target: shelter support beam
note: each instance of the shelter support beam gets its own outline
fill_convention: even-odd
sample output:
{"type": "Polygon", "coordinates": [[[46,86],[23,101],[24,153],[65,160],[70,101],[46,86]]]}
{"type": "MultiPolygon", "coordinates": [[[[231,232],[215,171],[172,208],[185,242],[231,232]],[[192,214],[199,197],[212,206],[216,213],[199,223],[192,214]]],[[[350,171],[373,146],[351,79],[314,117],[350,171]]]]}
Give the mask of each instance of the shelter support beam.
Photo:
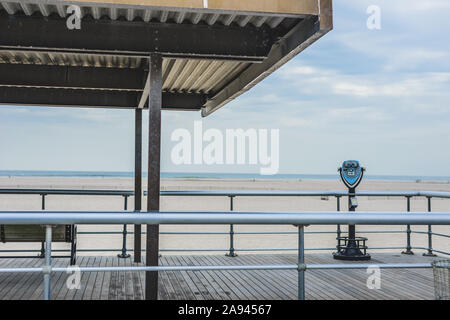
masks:
{"type": "MultiPolygon", "coordinates": [[[[100,108],[135,109],[141,95],[140,91],[93,90],[47,88],[10,87],[0,86],[0,105],[18,105],[22,106],[31,105],[35,106],[100,108]]],[[[206,99],[203,94],[173,93],[166,92],[162,94],[162,109],[167,110],[182,110],[191,111],[199,110],[206,99]]]]}
{"type": "MultiPolygon", "coordinates": [[[[147,197],[147,211],[158,211],[160,208],[160,160],[161,138],[161,118],[162,96],[162,55],[153,52],[150,56],[149,74],[150,72],[149,109],[149,137],[148,160],[148,174],[147,197]]],[[[146,252],[146,266],[158,266],[159,242],[159,225],[153,225],[147,224],[146,252]]],[[[145,296],[147,300],[158,300],[158,272],[152,272],[146,272],[145,296]]]]}
{"type": "Polygon", "coordinates": [[[137,21],[97,20],[86,18],[81,21],[82,29],[74,31],[67,28],[66,19],[54,16],[50,16],[43,19],[35,16],[11,15],[4,11],[0,11],[0,30],[8,30],[0,33],[0,47],[9,50],[15,50],[51,53],[52,52],[70,52],[80,54],[104,54],[145,57],[152,52],[157,52],[167,57],[220,59],[259,62],[267,57],[273,44],[281,34],[279,30],[266,27],[261,28],[214,25],[171,24],[137,21]],[[136,41],[136,39],[146,39],[146,41],[136,41]]]}

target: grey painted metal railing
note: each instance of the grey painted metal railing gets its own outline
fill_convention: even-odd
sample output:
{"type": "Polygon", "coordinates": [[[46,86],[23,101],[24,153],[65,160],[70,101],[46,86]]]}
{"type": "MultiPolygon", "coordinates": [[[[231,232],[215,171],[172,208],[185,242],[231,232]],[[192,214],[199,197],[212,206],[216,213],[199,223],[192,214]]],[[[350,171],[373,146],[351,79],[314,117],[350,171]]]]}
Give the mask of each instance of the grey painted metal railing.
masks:
{"type": "MultiPolygon", "coordinates": [[[[337,211],[340,211],[340,198],[348,195],[347,191],[307,191],[273,190],[267,191],[237,190],[219,190],[201,191],[194,190],[190,191],[161,191],[161,196],[227,196],[230,201],[230,212],[234,211],[234,197],[258,197],[262,196],[299,197],[335,197],[337,202],[337,211]]],[[[229,235],[229,248],[199,249],[161,249],[160,252],[212,252],[227,251],[227,256],[234,257],[236,252],[253,251],[292,251],[297,249],[291,248],[235,248],[235,235],[280,234],[294,234],[298,232],[236,232],[233,225],[230,225],[228,232],[160,232],[161,235],[229,235]]],[[[412,249],[426,250],[425,255],[434,256],[434,252],[450,256],[449,252],[433,249],[432,242],[432,236],[450,237],[450,235],[432,232],[430,225],[427,232],[411,230],[411,226],[407,225],[406,230],[383,230],[359,231],[359,233],[406,233],[406,247],[369,247],[368,249],[376,250],[405,249],[404,254],[413,254],[412,249]],[[428,248],[411,246],[411,236],[413,234],[426,234],[428,239],[428,248]]],[[[42,196],[42,204],[41,209],[45,211],[45,196],[51,195],[120,196],[124,197],[124,210],[127,210],[128,197],[133,196],[134,192],[130,190],[84,190],[62,189],[0,189],[0,194],[33,194],[42,196]]],[[[355,195],[379,197],[383,196],[394,197],[405,197],[407,201],[407,212],[411,211],[411,197],[426,197],[428,201],[428,211],[431,212],[431,198],[450,198],[450,192],[426,191],[357,191],[355,195]]],[[[119,257],[125,258],[129,256],[128,252],[132,250],[127,247],[127,235],[133,233],[128,231],[125,223],[121,232],[114,231],[104,232],[78,232],[78,234],[122,234],[122,249],[78,249],[79,252],[111,252],[120,251],[119,257]]],[[[343,232],[339,223],[336,232],[328,231],[319,231],[305,232],[305,234],[336,234],[339,238],[343,232]]],[[[40,252],[43,258],[45,250],[43,243],[40,251],[36,250],[0,250],[4,253],[21,252],[40,252]]],[[[304,250],[334,250],[337,248],[307,248],[304,250]]],[[[56,250],[61,253],[69,250],[56,250]]]]}
{"type": "MultiPolygon", "coordinates": [[[[240,212],[231,215],[227,212],[136,212],[132,213],[114,212],[69,212],[59,211],[55,212],[3,211],[0,215],[0,224],[15,224],[32,225],[37,224],[46,225],[46,240],[45,265],[40,268],[0,268],[0,273],[23,272],[43,272],[44,283],[43,298],[48,301],[51,297],[51,275],[55,272],[66,272],[74,269],[64,267],[52,266],[51,257],[52,226],[62,224],[219,224],[292,224],[298,227],[298,263],[294,265],[260,265],[206,266],[156,266],[134,267],[80,267],[79,272],[136,271],[168,271],[235,270],[298,270],[298,298],[301,300],[305,299],[305,272],[309,269],[357,269],[373,267],[373,264],[331,264],[327,265],[305,264],[304,257],[304,225],[362,224],[375,225],[405,225],[409,224],[424,225],[450,225],[450,212],[429,214],[428,212],[415,213],[377,212],[344,212],[340,213],[332,212],[240,212]]],[[[376,265],[380,268],[430,268],[432,263],[423,263],[419,264],[384,264],[376,265]]]]}

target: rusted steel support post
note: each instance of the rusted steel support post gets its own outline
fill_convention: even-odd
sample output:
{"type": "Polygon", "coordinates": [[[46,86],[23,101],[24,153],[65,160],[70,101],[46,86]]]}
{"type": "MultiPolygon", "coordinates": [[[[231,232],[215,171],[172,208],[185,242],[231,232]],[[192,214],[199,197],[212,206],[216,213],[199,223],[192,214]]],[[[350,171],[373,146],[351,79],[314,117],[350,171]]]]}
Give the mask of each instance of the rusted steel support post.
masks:
{"type": "MultiPolygon", "coordinates": [[[[160,208],[160,160],[161,136],[161,117],[162,95],[162,57],[160,54],[150,53],[149,70],[150,83],[149,102],[149,138],[148,161],[147,211],[158,211],[160,208]]],[[[146,250],[146,266],[158,266],[159,237],[159,225],[147,225],[146,250]]],[[[145,296],[147,300],[158,300],[158,272],[146,272],[146,281],[145,296]]]]}
{"type": "MultiPolygon", "coordinates": [[[[135,109],[135,158],[134,197],[134,211],[141,211],[142,195],[142,109],[135,109]]],[[[141,233],[141,225],[134,225],[134,263],[140,263],[142,254],[141,233]]]]}

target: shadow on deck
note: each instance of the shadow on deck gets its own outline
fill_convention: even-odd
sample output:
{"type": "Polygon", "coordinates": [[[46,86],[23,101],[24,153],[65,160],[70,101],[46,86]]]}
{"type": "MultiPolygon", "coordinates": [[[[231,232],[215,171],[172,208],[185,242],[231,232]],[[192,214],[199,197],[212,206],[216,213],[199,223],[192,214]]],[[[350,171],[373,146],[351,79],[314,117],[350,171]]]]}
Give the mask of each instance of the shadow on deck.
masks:
{"type": "MultiPolygon", "coordinates": [[[[218,300],[240,299],[241,300],[280,299],[284,300],[297,299],[297,272],[293,270],[276,271],[218,271],[160,272],[159,299],[218,300]]],[[[381,290],[367,289],[366,282],[369,275],[363,270],[307,270],[306,275],[306,296],[307,300],[324,299],[340,300],[346,299],[434,299],[434,294],[432,269],[382,269],[381,274],[381,290]]],[[[145,272],[91,272],[82,274],[80,289],[68,289],[66,284],[69,274],[57,273],[52,275],[51,290],[52,299],[63,300],[143,299],[145,272]]],[[[160,258],[160,265],[200,265],[263,264],[294,264],[298,261],[296,255],[243,255],[233,258],[215,255],[193,256],[164,256],[160,258]]],[[[20,273],[8,274],[2,273],[0,277],[0,299],[8,300],[42,299],[42,274],[34,273],[20,273]]],[[[116,257],[94,256],[85,256],[78,259],[79,266],[120,266],[133,265],[132,259],[120,259],[116,257]]],[[[429,262],[433,259],[419,255],[409,256],[398,254],[374,254],[371,263],[375,264],[386,263],[414,263],[429,262]]],[[[35,267],[43,265],[43,259],[0,259],[0,267],[35,267]]],[[[306,263],[336,263],[329,254],[306,254],[306,263]]],[[[67,266],[68,259],[53,259],[53,266],[67,266]]]]}

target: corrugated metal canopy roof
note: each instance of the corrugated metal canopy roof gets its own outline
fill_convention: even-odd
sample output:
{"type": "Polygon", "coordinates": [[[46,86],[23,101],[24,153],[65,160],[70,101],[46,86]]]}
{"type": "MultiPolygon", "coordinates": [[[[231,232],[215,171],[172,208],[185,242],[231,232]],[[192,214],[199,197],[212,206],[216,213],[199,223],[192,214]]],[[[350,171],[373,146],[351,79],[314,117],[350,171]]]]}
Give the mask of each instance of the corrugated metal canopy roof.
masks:
{"type": "MultiPolygon", "coordinates": [[[[168,92],[181,93],[201,93],[209,95],[219,90],[229,79],[233,78],[250,65],[249,63],[234,61],[219,60],[181,59],[165,58],[163,61],[163,90],[168,92]]],[[[13,51],[4,51],[0,50],[0,63],[17,64],[44,65],[65,66],[88,67],[125,68],[136,69],[148,63],[145,58],[98,55],[68,54],[66,53],[44,53],[13,51]]]]}
{"type": "MultiPolygon", "coordinates": [[[[261,29],[262,34],[271,34],[268,29],[279,35],[267,57],[258,61],[259,57],[255,57],[255,61],[248,61],[248,57],[228,59],[226,55],[201,59],[194,56],[165,56],[163,62],[163,91],[179,95],[201,95],[203,103],[196,108],[203,108],[203,114],[207,115],[249,89],[310,44],[331,29],[331,0],[322,0],[322,12],[325,18],[304,14],[252,12],[241,12],[221,10],[182,8],[169,8],[120,4],[94,3],[81,3],[69,1],[0,1],[0,9],[7,13],[7,17],[1,16],[0,22],[9,28],[11,23],[18,23],[12,18],[23,19],[16,25],[19,40],[14,39],[14,45],[9,45],[8,35],[0,36],[0,65],[16,65],[64,67],[55,70],[69,74],[70,68],[82,67],[91,70],[108,68],[113,69],[148,70],[148,58],[138,50],[134,53],[126,51],[115,54],[113,49],[103,53],[102,50],[87,51],[73,50],[65,47],[48,50],[49,45],[46,41],[42,47],[35,45],[33,41],[28,39],[21,44],[22,20],[34,22],[38,19],[44,24],[59,18],[66,18],[68,5],[75,3],[79,4],[84,19],[111,23],[120,27],[124,25],[131,26],[177,26],[182,29],[197,25],[203,30],[209,26],[218,32],[229,28],[235,32],[257,32],[261,29]]],[[[0,75],[0,103],[10,103],[15,102],[7,88],[13,87],[60,88],[57,81],[48,84],[26,79],[22,82],[14,76],[9,80],[0,75]]],[[[143,91],[145,82],[145,76],[141,83],[123,90],[143,91]]],[[[65,81],[65,89],[81,89],[77,84],[72,86],[70,81],[65,81]]],[[[118,90],[121,89],[98,86],[90,88],[97,90],[118,90]]],[[[235,42],[234,46],[239,49],[240,44],[235,42]]],[[[232,37],[222,41],[233,41],[232,37]]],[[[135,39],[137,43],[145,39],[135,39]]],[[[19,98],[17,103],[25,103],[19,98]]],[[[128,38],[133,36],[125,33],[128,38]]],[[[195,109],[190,106],[185,109],[195,109]]]]}
{"type": "MultiPolygon", "coordinates": [[[[141,20],[146,22],[155,21],[163,23],[170,22],[179,24],[187,22],[193,24],[205,23],[211,25],[218,23],[228,26],[234,23],[243,28],[249,24],[259,27],[266,25],[272,28],[276,28],[287,17],[295,18],[304,17],[304,14],[273,13],[255,12],[251,13],[245,12],[231,12],[202,9],[182,8],[169,8],[146,6],[118,5],[114,5],[106,3],[91,3],[81,2],[76,4],[81,8],[81,13],[82,17],[90,16],[96,19],[107,18],[113,20],[119,20],[124,19],[130,21],[141,20]]],[[[28,16],[38,13],[46,17],[51,15],[56,14],[63,18],[67,17],[67,8],[76,2],[64,1],[11,1],[1,1],[1,5],[11,16],[21,11],[28,16]]]]}

